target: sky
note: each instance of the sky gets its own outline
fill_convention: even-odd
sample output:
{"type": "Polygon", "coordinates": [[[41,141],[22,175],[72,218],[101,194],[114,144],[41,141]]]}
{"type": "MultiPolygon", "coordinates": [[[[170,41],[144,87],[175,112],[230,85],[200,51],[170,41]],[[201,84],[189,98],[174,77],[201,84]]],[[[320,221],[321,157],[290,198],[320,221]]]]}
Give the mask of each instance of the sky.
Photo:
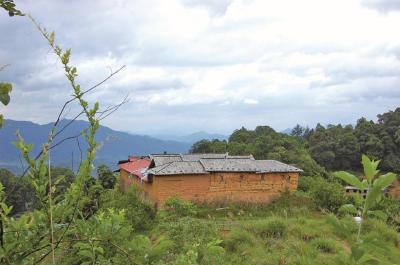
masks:
{"type": "MultiPolygon", "coordinates": [[[[126,66],[121,72],[89,94],[87,98],[90,102],[99,101],[102,108],[119,103],[127,94],[130,101],[102,123],[117,130],[150,135],[171,134],[183,135],[198,131],[227,134],[243,126],[252,130],[256,125],[268,125],[279,131],[299,124],[312,127],[318,124],[355,124],[359,117],[375,119],[377,115],[400,106],[400,0],[279,0],[114,0],[85,1],[81,0],[31,1],[16,0],[17,7],[32,16],[50,31],[56,31],[56,41],[61,47],[72,48],[71,63],[78,67],[79,81],[83,90],[97,83],[122,66],[126,66]]],[[[54,121],[62,105],[71,96],[71,89],[55,56],[28,17],[8,17],[7,13],[0,10],[0,65],[10,64],[0,74],[0,81],[8,81],[14,85],[11,102],[7,107],[0,106],[0,111],[6,118],[44,123],[54,121]]],[[[66,118],[73,117],[79,110],[75,104],[67,109],[66,118]]]]}

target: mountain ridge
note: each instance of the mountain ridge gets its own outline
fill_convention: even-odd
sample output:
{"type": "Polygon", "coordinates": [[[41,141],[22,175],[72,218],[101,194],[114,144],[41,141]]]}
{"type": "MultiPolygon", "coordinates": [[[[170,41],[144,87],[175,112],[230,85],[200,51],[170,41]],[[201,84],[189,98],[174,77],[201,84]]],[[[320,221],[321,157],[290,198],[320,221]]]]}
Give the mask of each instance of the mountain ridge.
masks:
{"type": "MultiPolygon", "coordinates": [[[[115,169],[118,161],[125,159],[131,154],[146,155],[152,153],[160,153],[164,152],[175,153],[185,153],[190,149],[191,143],[168,140],[162,140],[151,136],[134,134],[114,130],[106,126],[100,126],[96,136],[96,140],[100,145],[95,162],[95,166],[103,163],[115,169]]],[[[32,143],[34,147],[32,153],[33,156],[40,152],[42,144],[46,142],[49,133],[54,123],[39,124],[29,121],[19,121],[7,119],[0,133],[0,167],[6,168],[16,173],[20,173],[23,169],[21,162],[19,150],[11,143],[17,139],[15,133],[18,129],[21,135],[27,143],[32,143]]],[[[80,152],[77,140],[70,140],[51,150],[52,164],[59,166],[69,167],[76,170],[80,161],[80,152]]],[[[78,120],[75,121],[55,139],[54,144],[66,137],[76,135],[89,125],[86,121],[78,120]]],[[[87,146],[83,137],[79,137],[79,143],[83,151],[87,146]]],[[[63,128],[70,120],[65,119],[60,121],[58,128],[63,128]]]]}

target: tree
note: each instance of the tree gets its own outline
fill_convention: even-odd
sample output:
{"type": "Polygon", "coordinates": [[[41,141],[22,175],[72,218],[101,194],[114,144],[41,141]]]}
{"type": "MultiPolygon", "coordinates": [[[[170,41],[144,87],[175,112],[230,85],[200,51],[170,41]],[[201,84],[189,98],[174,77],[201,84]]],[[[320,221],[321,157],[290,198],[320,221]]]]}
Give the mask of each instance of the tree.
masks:
{"type": "Polygon", "coordinates": [[[5,203],[13,207],[10,213],[11,214],[21,213],[31,209],[34,204],[33,198],[34,198],[33,194],[33,190],[27,182],[23,178],[22,180],[11,172],[6,169],[0,169],[0,182],[4,187],[5,203]]]}
{"type": "Polygon", "coordinates": [[[113,189],[116,183],[116,177],[114,174],[106,165],[102,164],[97,169],[97,176],[99,181],[101,185],[104,189],[113,189]]]}
{"type": "Polygon", "coordinates": [[[299,137],[303,136],[305,129],[300,125],[298,124],[292,129],[291,134],[292,136],[296,136],[299,137]]]}

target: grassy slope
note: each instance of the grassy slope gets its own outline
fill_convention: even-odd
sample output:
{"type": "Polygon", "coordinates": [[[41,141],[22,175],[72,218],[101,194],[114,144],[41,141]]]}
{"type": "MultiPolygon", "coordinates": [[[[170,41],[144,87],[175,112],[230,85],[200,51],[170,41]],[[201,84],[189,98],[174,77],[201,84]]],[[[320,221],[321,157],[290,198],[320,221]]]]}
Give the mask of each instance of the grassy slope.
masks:
{"type": "MultiPolygon", "coordinates": [[[[342,218],[338,223],[339,227],[331,224],[332,215],[322,214],[312,209],[306,204],[293,206],[302,202],[283,202],[292,206],[286,207],[280,203],[267,208],[243,206],[232,206],[226,209],[216,210],[216,207],[203,207],[198,209],[196,217],[185,217],[169,220],[160,221],[153,234],[166,236],[174,241],[177,253],[185,253],[193,248],[199,253],[200,264],[313,264],[356,264],[350,260],[351,247],[355,242],[357,226],[351,217],[342,218]],[[225,250],[225,254],[211,255],[203,248],[204,244],[215,241],[217,239],[223,240],[220,244],[225,250]],[[345,229],[351,231],[346,233],[345,229]]],[[[367,252],[380,260],[380,264],[400,264],[400,236],[393,228],[378,220],[369,220],[365,224],[365,232],[362,238],[367,241],[373,242],[372,246],[367,247],[367,252]]],[[[168,262],[168,258],[164,261],[168,262]]]]}

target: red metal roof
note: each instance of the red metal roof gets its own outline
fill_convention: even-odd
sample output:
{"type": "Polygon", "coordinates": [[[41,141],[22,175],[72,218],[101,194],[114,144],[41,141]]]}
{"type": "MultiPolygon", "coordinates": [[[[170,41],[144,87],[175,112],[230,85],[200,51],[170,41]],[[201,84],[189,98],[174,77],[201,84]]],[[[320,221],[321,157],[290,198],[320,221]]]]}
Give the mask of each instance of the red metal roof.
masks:
{"type": "Polygon", "coordinates": [[[146,157],[129,156],[129,162],[123,163],[119,165],[120,169],[122,169],[130,173],[131,174],[135,175],[142,179],[143,177],[143,171],[149,167],[151,161],[150,158],[146,157]]]}

